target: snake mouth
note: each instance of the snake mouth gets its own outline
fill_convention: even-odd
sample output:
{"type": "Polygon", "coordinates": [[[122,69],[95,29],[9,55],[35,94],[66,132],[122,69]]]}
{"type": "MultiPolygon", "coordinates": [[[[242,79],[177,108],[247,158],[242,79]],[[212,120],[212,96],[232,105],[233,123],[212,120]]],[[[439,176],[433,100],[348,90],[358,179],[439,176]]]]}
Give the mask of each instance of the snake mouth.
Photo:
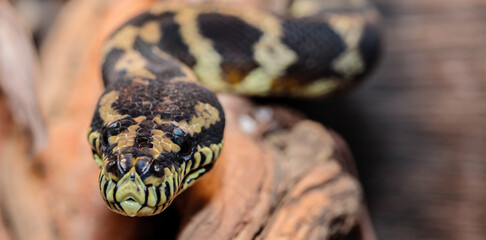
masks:
{"type": "Polygon", "coordinates": [[[108,207],[113,211],[123,215],[132,217],[137,216],[150,216],[162,212],[172,201],[172,200],[176,195],[177,189],[174,188],[174,181],[169,178],[168,180],[161,183],[159,187],[152,184],[144,184],[138,175],[128,172],[119,180],[107,179],[106,175],[102,172],[100,175],[100,192],[108,207]]]}
{"type": "Polygon", "coordinates": [[[132,217],[137,215],[138,211],[139,212],[143,205],[132,199],[126,199],[128,200],[121,201],[119,204],[126,214],[127,215],[132,217]]]}
{"type": "Polygon", "coordinates": [[[123,215],[132,217],[137,216],[150,216],[160,213],[170,205],[175,197],[190,186],[201,176],[212,168],[213,164],[210,163],[189,171],[185,174],[184,168],[174,169],[174,167],[171,172],[167,167],[163,179],[159,178],[149,177],[145,179],[147,185],[136,172],[134,168],[129,171],[118,180],[110,179],[102,169],[100,176],[100,192],[108,207],[113,211],[123,215]]]}
{"type": "Polygon", "coordinates": [[[170,194],[170,187],[168,184],[164,184],[160,187],[149,185],[143,188],[143,194],[138,195],[143,195],[143,199],[136,197],[136,193],[126,193],[130,196],[120,199],[115,196],[120,194],[119,188],[120,184],[110,179],[100,190],[104,200],[109,208],[113,211],[123,215],[132,217],[137,216],[150,216],[161,212],[171,203],[173,198],[170,194]],[[115,185],[115,192],[109,187],[115,185]]]}

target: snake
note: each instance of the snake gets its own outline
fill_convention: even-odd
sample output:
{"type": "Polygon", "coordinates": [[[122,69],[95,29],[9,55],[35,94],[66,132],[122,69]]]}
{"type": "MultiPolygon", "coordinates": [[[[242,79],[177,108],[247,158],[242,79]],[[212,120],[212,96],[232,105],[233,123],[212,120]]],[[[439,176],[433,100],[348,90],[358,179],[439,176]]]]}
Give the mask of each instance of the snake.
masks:
{"type": "Polygon", "coordinates": [[[216,93],[226,92],[253,97],[275,97],[320,98],[353,86],[365,76],[375,64],[380,50],[380,34],[377,22],[377,10],[364,0],[297,0],[292,2],[287,13],[281,14],[262,9],[221,4],[187,4],[160,2],[124,23],[108,37],[102,49],[101,72],[105,88],[97,103],[88,132],[88,141],[92,149],[94,159],[100,169],[99,184],[101,195],[107,206],[115,212],[127,216],[151,216],[159,213],[168,207],[179,194],[192,185],[213,167],[223,148],[224,141],[225,113],[216,93]]]}

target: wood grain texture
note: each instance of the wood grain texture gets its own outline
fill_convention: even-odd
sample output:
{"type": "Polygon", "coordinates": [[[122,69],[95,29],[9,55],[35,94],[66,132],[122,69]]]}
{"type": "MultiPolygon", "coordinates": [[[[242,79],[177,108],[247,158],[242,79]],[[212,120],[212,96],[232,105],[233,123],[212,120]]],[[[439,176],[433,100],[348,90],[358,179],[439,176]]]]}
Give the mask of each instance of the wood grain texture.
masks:
{"type": "Polygon", "coordinates": [[[14,8],[7,1],[0,1],[0,154],[0,239],[53,239],[49,223],[47,206],[47,198],[44,191],[45,184],[40,177],[41,173],[38,168],[38,163],[33,158],[34,154],[45,144],[45,130],[36,99],[35,83],[38,79],[38,65],[30,33],[24,25],[21,18],[14,8]]]}
{"type": "MultiPolygon", "coordinates": [[[[254,106],[247,100],[226,95],[220,98],[226,110],[228,123],[225,139],[225,148],[215,169],[181,197],[178,208],[182,213],[183,226],[179,235],[180,239],[326,239],[345,236],[353,229],[360,220],[361,206],[359,185],[353,177],[341,167],[335,154],[338,149],[347,151],[345,145],[338,145],[330,133],[317,123],[298,119],[294,122],[294,126],[287,130],[283,129],[273,107],[254,106]],[[258,118],[263,110],[274,116],[268,122],[281,125],[263,127],[258,118]],[[250,132],[241,127],[243,121],[250,121],[255,115],[255,131],[250,132]]],[[[352,159],[339,159],[350,162],[352,159]]]]}
{"type": "Polygon", "coordinates": [[[341,133],[355,155],[379,239],[483,239],[486,234],[486,157],[486,131],[486,83],[483,79],[486,75],[486,2],[481,0],[375,0],[383,16],[383,25],[385,40],[385,47],[381,64],[371,78],[349,95],[326,101],[317,107],[312,103],[294,103],[289,105],[307,108],[308,115],[341,133]]]}
{"type": "Polygon", "coordinates": [[[8,100],[9,108],[16,123],[20,127],[25,131],[31,141],[30,148],[30,152],[38,152],[46,143],[46,132],[42,117],[38,105],[37,94],[35,90],[35,85],[39,83],[39,65],[33,44],[32,35],[15,9],[6,1],[0,1],[0,91],[8,100]]]}

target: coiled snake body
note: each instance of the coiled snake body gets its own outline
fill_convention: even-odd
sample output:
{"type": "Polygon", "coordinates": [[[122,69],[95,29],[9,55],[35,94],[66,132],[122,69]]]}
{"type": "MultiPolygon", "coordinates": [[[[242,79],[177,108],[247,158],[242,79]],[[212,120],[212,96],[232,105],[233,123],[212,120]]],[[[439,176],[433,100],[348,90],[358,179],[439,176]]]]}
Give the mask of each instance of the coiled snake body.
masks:
{"type": "Polygon", "coordinates": [[[219,6],[184,6],[161,3],[124,24],[107,41],[103,50],[102,73],[106,88],[97,105],[89,131],[88,138],[95,159],[101,170],[99,181],[101,194],[109,208],[121,214],[131,216],[145,216],[160,213],[172,202],[174,198],[212,167],[222,148],[225,119],[224,112],[213,91],[219,92],[224,91],[254,96],[282,96],[315,97],[325,95],[350,85],[367,73],[375,61],[379,45],[379,39],[375,21],[376,15],[373,8],[366,3],[354,4],[353,8],[310,8],[298,17],[283,17],[261,10],[241,8],[236,9],[219,6]]]}

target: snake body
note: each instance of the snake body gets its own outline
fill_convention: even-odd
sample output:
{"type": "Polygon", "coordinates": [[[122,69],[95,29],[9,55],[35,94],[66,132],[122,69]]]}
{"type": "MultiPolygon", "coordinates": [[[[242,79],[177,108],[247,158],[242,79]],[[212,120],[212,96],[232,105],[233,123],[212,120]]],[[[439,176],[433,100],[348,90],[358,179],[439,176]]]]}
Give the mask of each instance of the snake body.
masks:
{"type": "Polygon", "coordinates": [[[157,214],[164,210],[178,194],[211,169],[222,149],[225,118],[223,109],[214,92],[224,91],[253,96],[286,96],[309,97],[323,96],[350,85],[367,73],[375,61],[379,46],[379,39],[373,7],[364,3],[352,8],[319,8],[297,17],[280,16],[262,10],[211,5],[185,6],[174,4],[158,4],[124,24],[108,39],[103,50],[102,69],[105,90],[97,104],[88,135],[94,158],[100,169],[99,185],[102,196],[109,208],[118,213],[130,216],[145,216],[157,214]]]}

